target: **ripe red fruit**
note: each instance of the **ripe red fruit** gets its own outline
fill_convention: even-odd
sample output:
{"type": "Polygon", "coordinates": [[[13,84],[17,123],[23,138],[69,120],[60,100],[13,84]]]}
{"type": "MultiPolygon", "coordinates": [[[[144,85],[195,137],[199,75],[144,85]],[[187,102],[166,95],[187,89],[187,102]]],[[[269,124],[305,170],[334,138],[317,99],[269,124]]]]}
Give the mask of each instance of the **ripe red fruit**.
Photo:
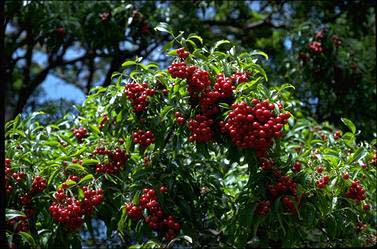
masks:
{"type": "Polygon", "coordinates": [[[55,31],[60,37],[64,37],[65,33],[65,31],[64,27],[59,27],[55,29],[55,31]]]}
{"type": "Polygon", "coordinates": [[[139,83],[127,83],[125,87],[125,93],[128,99],[130,99],[133,107],[133,112],[138,113],[146,111],[146,110],[148,103],[148,98],[153,95],[155,94],[155,90],[153,89],[148,88],[148,84],[146,83],[141,84],[139,83]]]}
{"type": "Polygon", "coordinates": [[[111,13],[110,13],[106,11],[101,13],[100,12],[99,16],[101,20],[101,22],[105,22],[109,20],[111,16],[111,13]]]}
{"type": "Polygon", "coordinates": [[[367,168],[367,164],[365,162],[361,162],[360,165],[363,169],[366,169],[367,168]]]}
{"type": "Polygon", "coordinates": [[[150,131],[139,130],[139,131],[133,133],[133,139],[134,143],[139,144],[143,147],[146,147],[151,144],[154,143],[155,139],[154,134],[150,131]]]}
{"type": "Polygon", "coordinates": [[[183,125],[185,122],[185,118],[181,117],[179,117],[178,119],[177,117],[177,122],[179,125],[183,125]]]}
{"type": "Polygon", "coordinates": [[[321,174],[323,172],[323,168],[324,167],[320,166],[319,167],[318,166],[316,170],[317,172],[317,173],[321,174]]]}
{"type": "Polygon", "coordinates": [[[370,205],[366,203],[366,204],[363,205],[363,209],[365,210],[369,210],[370,209],[370,205]]]}
{"type": "Polygon", "coordinates": [[[301,163],[299,162],[295,162],[295,164],[293,166],[292,170],[295,172],[299,172],[301,169],[301,163]]]}
{"type": "Polygon", "coordinates": [[[312,42],[311,41],[308,45],[311,51],[316,52],[314,53],[319,53],[323,52],[324,49],[323,48],[321,43],[316,41],[312,42]]]}
{"type": "Polygon", "coordinates": [[[325,184],[323,181],[319,180],[318,180],[316,184],[317,184],[317,187],[321,189],[322,188],[326,185],[325,184]]]}
{"type": "Polygon", "coordinates": [[[180,58],[183,59],[187,58],[190,54],[189,52],[185,51],[185,48],[180,48],[176,50],[177,53],[180,58]]]}
{"type": "Polygon", "coordinates": [[[344,172],[342,176],[342,178],[346,180],[350,178],[348,177],[350,177],[348,172],[344,172]]]}
{"type": "Polygon", "coordinates": [[[161,186],[160,188],[160,192],[163,193],[167,193],[168,192],[168,188],[165,186],[161,186]]]}
{"type": "Polygon", "coordinates": [[[329,176],[324,176],[323,179],[323,181],[327,184],[329,181],[329,176]]]}
{"type": "Polygon", "coordinates": [[[213,119],[208,118],[204,115],[199,114],[195,116],[195,119],[190,119],[188,123],[188,128],[192,134],[189,138],[190,142],[194,141],[201,142],[205,143],[211,140],[214,136],[213,129],[212,131],[212,126],[214,123],[213,119]]]}

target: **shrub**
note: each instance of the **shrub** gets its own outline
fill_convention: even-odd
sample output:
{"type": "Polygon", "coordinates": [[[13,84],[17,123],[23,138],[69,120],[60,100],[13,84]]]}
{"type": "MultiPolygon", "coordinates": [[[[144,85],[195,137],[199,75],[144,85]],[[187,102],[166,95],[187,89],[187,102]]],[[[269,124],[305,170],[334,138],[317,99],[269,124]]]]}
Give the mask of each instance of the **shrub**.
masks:
{"type": "Polygon", "coordinates": [[[93,230],[89,219],[95,217],[105,221],[110,239],[112,231],[118,231],[125,246],[163,247],[175,244],[197,247],[206,245],[219,247],[272,246],[294,247],[307,246],[356,246],[375,242],[375,201],[376,187],[373,180],[376,170],[376,152],[370,143],[355,144],[356,129],[350,120],[342,119],[351,131],[337,131],[327,123],[320,125],[308,118],[294,117],[295,101],[291,101],[288,84],[268,89],[264,85],[268,78],[258,61],[267,55],[262,52],[242,52],[231,46],[226,52],[219,48],[231,45],[226,41],[219,41],[212,48],[198,47],[203,40],[194,34],[185,39],[180,33],[165,49],[177,42],[181,48],[168,52],[175,58],[168,70],[157,70],[157,64],[142,65],[139,59],[124,62],[123,67],[133,67],[131,73],[117,73],[112,76],[117,83],[106,88],[94,88],[83,105],[78,107],[79,116],[67,115],[63,119],[43,127],[35,119],[41,113],[36,113],[24,119],[18,117],[6,125],[7,219],[7,235],[10,242],[22,245],[24,240],[29,246],[46,248],[79,246],[79,229],[93,230]]]}

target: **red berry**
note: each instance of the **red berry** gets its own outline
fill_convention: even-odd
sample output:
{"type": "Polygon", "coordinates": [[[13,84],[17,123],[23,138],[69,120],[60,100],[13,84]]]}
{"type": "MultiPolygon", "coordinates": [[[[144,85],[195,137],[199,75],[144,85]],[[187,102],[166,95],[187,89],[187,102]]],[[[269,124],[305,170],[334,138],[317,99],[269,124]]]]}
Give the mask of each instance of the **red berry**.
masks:
{"type": "Polygon", "coordinates": [[[160,188],[160,192],[163,193],[167,193],[168,192],[168,188],[165,186],[161,186],[160,188]]]}
{"type": "Polygon", "coordinates": [[[350,178],[348,177],[350,177],[348,172],[344,172],[342,176],[342,178],[346,180],[350,178]]]}
{"type": "Polygon", "coordinates": [[[320,166],[316,169],[317,173],[321,174],[323,172],[323,168],[324,167],[320,166]]]}

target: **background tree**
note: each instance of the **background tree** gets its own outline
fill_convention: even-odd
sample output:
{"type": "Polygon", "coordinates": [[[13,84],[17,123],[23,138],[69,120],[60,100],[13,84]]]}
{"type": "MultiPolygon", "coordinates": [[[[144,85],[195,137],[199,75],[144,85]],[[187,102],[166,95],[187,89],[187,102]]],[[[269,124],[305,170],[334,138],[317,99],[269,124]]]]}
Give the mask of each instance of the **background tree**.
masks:
{"type": "Polygon", "coordinates": [[[321,120],[328,120],[338,125],[341,116],[350,117],[363,131],[362,138],[372,137],[375,125],[375,106],[371,104],[376,100],[375,74],[375,6],[370,1],[329,1],[312,3],[283,1],[165,1],[149,2],[135,1],[113,2],[108,1],[92,2],[53,2],[33,1],[26,4],[22,1],[7,1],[6,6],[6,15],[7,35],[5,40],[7,68],[6,80],[10,82],[7,93],[7,120],[26,110],[37,110],[46,103],[34,101],[44,94],[39,88],[50,74],[78,87],[86,94],[92,86],[101,85],[106,86],[110,84],[112,72],[119,70],[123,61],[140,56],[146,59],[152,59],[166,66],[168,59],[160,52],[167,41],[167,37],[153,29],[160,22],[167,22],[177,34],[181,29],[187,33],[197,33],[207,42],[228,39],[247,49],[260,49],[267,52],[270,56],[267,69],[271,84],[275,84],[282,79],[288,82],[293,82],[300,90],[296,96],[305,104],[304,108],[321,120]],[[321,78],[321,84],[316,84],[319,75],[307,73],[311,70],[298,64],[299,49],[308,49],[307,44],[322,27],[327,27],[339,36],[343,45],[323,60],[322,70],[327,72],[326,76],[321,78]],[[359,82],[355,84],[342,84],[346,80],[359,82]],[[335,62],[337,66],[327,70],[329,65],[335,62]],[[357,69],[350,69],[350,64],[357,64],[357,69]],[[315,26],[305,26],[304,23],[315,23],[315,26]],[[342,96],[350,95],[340,99],[339,91],[344,92],[342,96]],[[327,84],[336,78],[334,86],[327,84]],[[321,101],[312,103],[318,96],[321,101]],[[325,91],[320,94],[318,86],[325,91]],[[343,99],[347,104],[337,102],[343,99]]]}

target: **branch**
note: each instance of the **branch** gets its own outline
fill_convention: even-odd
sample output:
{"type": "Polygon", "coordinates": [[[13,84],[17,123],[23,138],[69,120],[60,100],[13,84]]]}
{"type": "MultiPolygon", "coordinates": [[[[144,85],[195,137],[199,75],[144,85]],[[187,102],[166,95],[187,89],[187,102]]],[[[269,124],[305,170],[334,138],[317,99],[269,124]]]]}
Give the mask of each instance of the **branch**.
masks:
{"type": "Polygon", "coordinates": [[[86,58],[87,58],[88,54],[87,54],[75,59],[67,61],[54,61],[51,63],[44,69],[35,76],[27,85],[23,84],[20,93],[17,103],[12,115],[12,118],[14,118],[20,113],[21,113],[28,100],[34,91],[46,78],[50,71],[51,70],[57,67],[66,65],[73,64],[86,58]]]}
{"type": "Polygon", "coordinates": [[[207,20],[203,21],[203,24],[205,24],[213,26],[227,26],[237,28],[240,30],[249,30],[257,28],[264,26],[268,26],[274,28],[283,28],[285,29],[289,27],[285,24],[277,25],[272,22],[270,14],[269,16],[262,20],[253,22],[253,23],[244,24],[240,24],[240,22],[236,20],[218,20],[220,21],[214,20],[207,20]]]}
{"type": "Polygon", "coordinates": [[[86,94],[89,94],[89,92],[91,88],[92,83],[95,71],[94,61],[95,57],[94,54],[91,54],[89,60],[89,73],[86,85],[86,94]]]}
{"type": "Polygon", "coordinates": [[[27,29],[27,33],[25,41],[26,41],[27,47],[25,55],[25,58],[26,62],[23,71],[23,84],[25,85],[29,84],[30,80],[30,70],[32,62],[33,46],[34,48],[32,33],[30,24],[26,29],[27,29]]]}

